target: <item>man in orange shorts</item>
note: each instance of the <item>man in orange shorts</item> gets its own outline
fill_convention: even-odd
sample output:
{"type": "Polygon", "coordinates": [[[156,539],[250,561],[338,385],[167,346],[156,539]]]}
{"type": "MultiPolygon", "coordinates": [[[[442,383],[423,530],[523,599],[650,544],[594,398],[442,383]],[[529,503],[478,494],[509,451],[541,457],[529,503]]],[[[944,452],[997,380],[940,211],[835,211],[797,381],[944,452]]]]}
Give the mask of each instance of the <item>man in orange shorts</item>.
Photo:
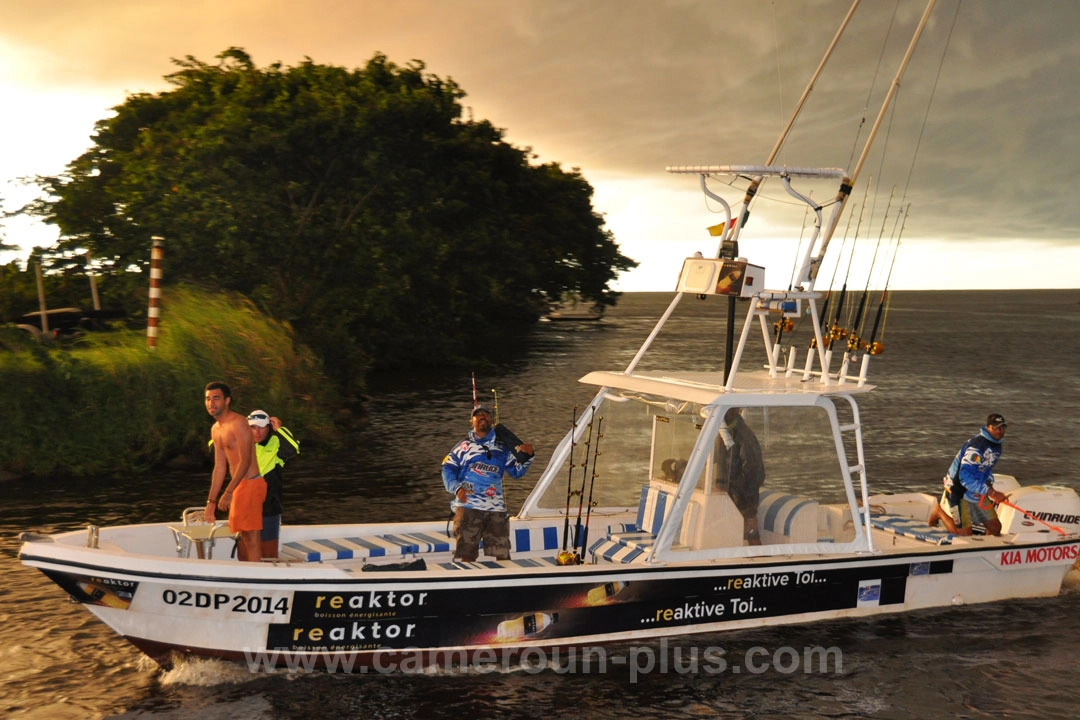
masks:
{"type": "Polygon", "coordinates": [[[238,556],[241,561],[261,561],[262,508],[266,493],[266,484],[259,471],[254,448],[254,438],[245,416],[231,410],[231,391],[225,383],[216,381],[208,384],[205,390],[205,403],[207,411],[215,420],[211,433],[215,458],[211,488],[203,518],[208,522],[214,522],[217,508],[228,511],[230,532],[239,533],[238,556]],[[218,495],[226,476],[227,468],[231,479],[224,492],[218,495]]]}

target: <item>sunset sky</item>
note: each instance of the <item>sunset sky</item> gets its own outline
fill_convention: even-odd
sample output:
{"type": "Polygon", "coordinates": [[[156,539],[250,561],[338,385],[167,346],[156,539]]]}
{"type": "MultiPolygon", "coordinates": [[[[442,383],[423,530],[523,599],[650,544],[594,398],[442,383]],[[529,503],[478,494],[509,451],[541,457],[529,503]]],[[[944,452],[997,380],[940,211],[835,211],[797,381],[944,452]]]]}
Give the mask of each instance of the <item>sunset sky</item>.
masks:
{"type": "MultiPolygon", "coordinates": [[[[258,66],[305,60],[357,68],[379,51],[401,66],[419,58],[433,75],[455,80],[465,92],[468,112],[506,130],[508,141],[581,172],[595,189],[594,204],[624,252],[642,265],[619,279],[619,290],[673,290],[682,259],[697,250],[714,256],[717,246],[704,228],[720,221],[715,203],[705,201],[696,176],[668,175],[665,166],[690,164],[761,164],[848,9],[851,0],[316,0],[300,3],[269,0],[121,0],[37,2],[6,0],[0,31],[0,192],[9,211],[29,199],[16,177],[57,173],[89,146],[93,126],[131,93],[164,91],[172,59],[191,55],[209,64],[230,45],[244,48],[258,66]]],[[[911,205],[891,281],[893,288],[1078,288],[1080,205],[1075,199],[1080,171],[1080,41],[1080,3],[1055,0],[940,0],[852,198],[853,222],[841,221],[831,260],[859,267],[876,258],[875,277],[886,276],[895,244],[897,207],[911,205]]],[[[864,0],[777,162],[793,166],[852,167],[925,3],[921,0],[864,0]]],[[[768,286],[786,286],[803,217],[775,181],[766,187],[742,238],[741,254],[766,268],[768,286]]],[[[56,231],[22,221],[6,222],[5,242],[27,246],[52,243],[56,231]]],[[[816,199],[830,198],[836,186],[810,183],[816,199]]],[[[727,188],[731,202],[741,201],[741,190],[727,188]]]]}

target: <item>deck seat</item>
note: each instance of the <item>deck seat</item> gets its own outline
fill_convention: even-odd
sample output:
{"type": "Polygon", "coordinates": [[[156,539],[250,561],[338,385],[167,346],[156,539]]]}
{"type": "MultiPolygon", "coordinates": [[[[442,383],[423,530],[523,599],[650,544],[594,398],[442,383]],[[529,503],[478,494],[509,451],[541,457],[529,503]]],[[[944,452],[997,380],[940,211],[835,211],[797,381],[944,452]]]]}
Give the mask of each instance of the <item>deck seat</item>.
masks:
{"type": "Polygon", "coordinates": [[[595,561],[602,559],[614,563],[629,563],[639,559],[643,559],[655,540],[655,536],[650,535],[650,540],[646,543],[637,543],[629,542],[624,538],[614,539],[609,537],[600,539],[590,546],[589,551],[595,561]]]}
{"type": "MultiPolygon", "coordinates": [[[[336,560],[400,557],[429,553],[451,552],[454,547],[454,539],[443,531],[423,532],[299,540],[283,543],[280,550],[282,558],[304,562],[318,562],[336,560]]],[[[511,528],[511,553],[523,553],[548,550],[557,551],[560,547],[559,529],[554,525],[511,528]]]]}
{"type": "Polygon", "coordinates": [[[871,526],[876,529],[893,533],[900,536],[916,539],[938,545],[948,545],[952,543],[954,536],[946,531],[933,528],[927,525],[926,521],[897,515],[879,514],[871,514],[871,526]]]}
{"type": "Polygon", "coordinates": [[[812,499],[790,495],[777,490],[762,488],[760,492],[757,519],[762,544],[814,543],[818,541],[818,502],[812,499]]]}
{"type": "Polygon", "coordinates": [[[518,553],[531,552],[536,550],[555,551],[560,550],[560,529],[556,526],[549,526],[512,528],[511,537],[511,553],[518,553]]]}
{"type": "MultiPolygon", "coordinates": [[[[610,528],[606,536],[599,539],[590,545],[588,551],[595,561],[601,559],[612,562],[627,563],[644,558],[652,548],[658,533],[674,501],[673,494],[653,485],[643,485],[640,494],[638,511],[634,526],[620,530],[610,528]]],[[[681,528],[676,528],[676,537],[681,528]]]]}
{"type": "Polygon", "coordinates": [[[227,522],[221,521],[207,523],[203,521],[204,508],[198,507],[190,507],[183,510],[181,515],[182,524],[168,526],[173,535],[176,545],[176,550],[179,557],[190,557],[191,550],[194,546],[198,559],[212,559],[214,546],[217,539],[231,539],[235,541],[239,538],[239,533],[231,533],[227,522]]]}
{"type": "Polygon", "coordinates": [[[452,539],[442,532],[394,534],[303,540],[282,543],[281,556],[306,562],[314,562],[373,557],[390,557],[433,552],[449,552],[452,548],[452,539]]]}

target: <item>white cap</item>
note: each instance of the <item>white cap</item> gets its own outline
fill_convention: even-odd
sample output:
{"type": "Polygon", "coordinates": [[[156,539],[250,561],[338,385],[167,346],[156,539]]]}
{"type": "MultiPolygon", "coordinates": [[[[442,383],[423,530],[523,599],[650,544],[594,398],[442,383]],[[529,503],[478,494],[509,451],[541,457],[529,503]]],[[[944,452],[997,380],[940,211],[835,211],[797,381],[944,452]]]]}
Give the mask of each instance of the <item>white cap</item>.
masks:
{"type": "Polygon", "coordinates": [[[265,427],[270,424],[270,417],[264,410],[253,410],[247,417],[249,426],[265,427]]]}

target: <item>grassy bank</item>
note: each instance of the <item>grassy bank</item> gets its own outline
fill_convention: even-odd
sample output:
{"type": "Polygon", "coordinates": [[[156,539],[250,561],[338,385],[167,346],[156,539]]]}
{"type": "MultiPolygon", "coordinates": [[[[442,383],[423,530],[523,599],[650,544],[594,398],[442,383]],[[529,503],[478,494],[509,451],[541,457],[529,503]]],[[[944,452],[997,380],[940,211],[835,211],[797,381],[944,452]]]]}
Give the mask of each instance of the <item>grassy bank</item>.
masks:
{"type": "Polygon", "coordinates": [[[44,475],[59,473],[86,475],[145,470],[181,455],[199,456],[204,453],[211,423],[203,405],[204,385],[211,380],[224,380],[233,389],[233,409],[245,413],[257,407],[280,417],[303,439],[333,440],[332,416],[338,410],[334,394],[312,352],[296,344],[290,328],[259,313],[246,299],[232,294],[208,292],[190,287],[177,287],[165,290],[158,348],[149,349],[143,332],[92,333],[71,346],[59,348],[26,343],[23,347],[0,352],[0,413],[4,428],[0,435],[0,470],[19,474],[44,475]]]}

